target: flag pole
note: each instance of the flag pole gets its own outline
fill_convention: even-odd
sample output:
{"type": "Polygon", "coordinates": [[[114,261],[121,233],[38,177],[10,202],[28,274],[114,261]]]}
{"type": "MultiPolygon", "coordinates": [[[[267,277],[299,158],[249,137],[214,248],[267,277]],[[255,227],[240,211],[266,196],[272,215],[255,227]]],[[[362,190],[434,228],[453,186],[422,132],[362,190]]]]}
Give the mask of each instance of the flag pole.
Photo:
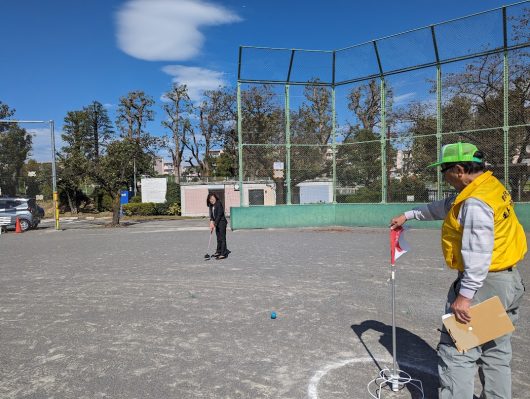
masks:
{"type": "Polygon", "coordinates": [[[393,363],[391,375],[391,389],[395,392],[399,390],[399,374],[396,362],[397,357],[396,352],[396,333],[395,310],[395,269],[396,247],[399,247],[399,236],[404,228],[400,227],[397,229],[390,231],[390,254],[391,276],[391,295],[392,317],[392,351],[393,363]]]}
{"type": "Polygon", "coordinates": [[[380,370],[379,376],[369,382],[367,386],[368,391],[371,397],[377,399],[381,399],[381,394],[384,388],[390,388],[393,392],[397,392],[409,384],[417,389],[421,395],[421,399],[425,397],[421,380],[414,379],[406,372],[399,369],[397,365],[396,345],[396,325],[395,318],[396,308],[395,295],[396,290],[395,285],[396,270],[395,266],[396,254],[396,247],[400,251],[398,257],[407,250],[400,246],[399,239],[404,230],[401,226],[390,231],[391,279],[392,325],[392,369],[390,370],[387,368],[380,370]]]}

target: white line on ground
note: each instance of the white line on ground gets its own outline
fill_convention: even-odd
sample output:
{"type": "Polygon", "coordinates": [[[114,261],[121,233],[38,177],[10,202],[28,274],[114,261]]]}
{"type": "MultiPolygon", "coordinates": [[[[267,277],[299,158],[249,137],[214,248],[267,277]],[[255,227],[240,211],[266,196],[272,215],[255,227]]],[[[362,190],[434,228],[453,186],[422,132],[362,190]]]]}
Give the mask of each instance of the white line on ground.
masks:
{"type": "MultiPolygon", "coordinates": [[[[311,377],[310,382],[308,388],[308,399],[318,399],[318,385],[320,381],[326,374],[332,370],[340,368],[345,366],[349,364],[374,362],[374,360],[381,363],[392,363],[392,358],[378,359],[380,358],[374,359],[370,357],[361,358],[347,359],[340,361],[335,362],[328,364],[319,370],[311,377]]],[[[412,364],[400,362],[399,365],[407,367],[417,370],[430,375],[437,375],[434,371],[428,368],[423,367],[416,364],[412,364]]]]}
{"type": "Polygon", "coordinates": [[[156,233],[167,232],[188,231],[204,231],[209,230],[209,227],[181,227],[179,228],[171,228],[167,229],[149,230],[133,231],[129,231],[127,232],[134,233],[142,233],[140,234],[149,233],[156,233]]]}

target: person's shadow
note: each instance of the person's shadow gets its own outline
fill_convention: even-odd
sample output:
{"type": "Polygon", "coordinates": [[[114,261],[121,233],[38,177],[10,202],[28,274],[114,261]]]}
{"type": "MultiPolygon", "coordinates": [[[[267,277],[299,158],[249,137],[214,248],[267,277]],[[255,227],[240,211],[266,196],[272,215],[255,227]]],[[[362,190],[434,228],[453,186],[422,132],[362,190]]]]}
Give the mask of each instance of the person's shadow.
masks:
{"type": "MultiPolygon", "coordinates": [[[[417,379],[422,382],[425,398],[438,398],[438,392],[437,352],[426,342],[418,336],[403,328],[396,327],[396,357],[397,367],[401,370],[409,374],[413,379],[417,379]]],[[[371,330],[381,333],[379,343],[392,355],[392,326],[375,320],[367,320],[359,324],[355,324],[350,327],[354,331],[379,370],[381,370],[387,366],[391,368],[393,364],[385,365],[381,365],[363,339],[363,335],[366,331],[371,330]]],[[[422,397],[418,389],[408,384],[405,386],[409,391],[412,399],[414,399],[422,397]]],[[[383,399],[384,394],[380,395],[383,399]]]]}

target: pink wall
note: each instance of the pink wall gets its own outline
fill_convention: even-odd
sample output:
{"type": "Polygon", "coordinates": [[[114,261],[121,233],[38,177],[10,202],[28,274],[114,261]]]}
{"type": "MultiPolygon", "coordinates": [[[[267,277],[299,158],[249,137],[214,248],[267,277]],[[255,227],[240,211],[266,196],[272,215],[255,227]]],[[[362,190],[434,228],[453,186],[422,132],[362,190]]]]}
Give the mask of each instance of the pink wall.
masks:
{"type": "Polygon", "coordinates": [[[208,209],[206,205],[206,198],[208,194],[208,190],[207,186],[186,186],[182,189],[184,198],[183,205],[182,214],[186,216],[208,216],[208,209]]]}
{"type": "Polygon", "coordinates": [[[224,185],[225,189],[225,212],[228,216],[229,215],[231,206],[240,206],[240,192],[234,190],[234,184],[224,185]]]}
{"type": "Polygon", "coordinates": [[[225,195],[224,206],[226,215],[230,215],[230,206],[239,206],[240,202],[240,192],[234,190],[234,184],[228,184],[224,185],[205,185],[183,186],[181,187],[182,199],[182,214],[185,216],[208,216],[208,209],[206,205],[206,199],[209,189],[223,189],[224,187],[225,195]]]}

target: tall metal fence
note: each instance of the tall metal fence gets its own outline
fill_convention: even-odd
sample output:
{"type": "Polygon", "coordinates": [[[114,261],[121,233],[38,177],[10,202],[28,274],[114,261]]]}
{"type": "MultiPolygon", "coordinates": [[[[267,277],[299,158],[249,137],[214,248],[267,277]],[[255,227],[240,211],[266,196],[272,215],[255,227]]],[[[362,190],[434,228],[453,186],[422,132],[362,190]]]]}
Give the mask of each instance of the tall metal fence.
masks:
{"type": "Polygon", "coordinates": [[[422,202],[441,198],[452,191],[444,182],[438,168],[427,168],[437,157],[442,145],[458,141],[474,142],[484,153],[486,160],[495,175],[509,187],[514,201],[530,201],[530,1],[523,2],[416,29],[349,47],[328,51],[240,46],[237,90],[240,200],[242,205],[267,204],[267,195],[259,192],[262,188],[274,193],[268,204],[283,204],[326,202],[422,202]]]}

